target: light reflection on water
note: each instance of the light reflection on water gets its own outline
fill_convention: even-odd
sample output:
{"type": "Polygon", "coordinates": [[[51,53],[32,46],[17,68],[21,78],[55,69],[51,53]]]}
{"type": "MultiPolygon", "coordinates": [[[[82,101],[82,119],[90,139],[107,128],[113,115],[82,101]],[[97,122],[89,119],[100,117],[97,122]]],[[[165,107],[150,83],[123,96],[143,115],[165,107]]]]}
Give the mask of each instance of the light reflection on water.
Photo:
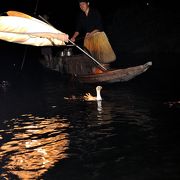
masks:
{"type": "MultiPolygon", "coordinates": [[[[2,177],[7,178],[16,176],[22,179],[36,179],[44,177],[44,179],[93,180],[97,180],[138,179],[145,179],[153,177],[149,179],[156,179],[163,176],[166,169],[169,173],[169,177],[175,174],[174,178],[179,171],[174,154],[178,156],[180,151],[176,148],[171,152],[168,150],[180,143],[171,144],[171,138],[175,141],[179,131],[169,125],[171,118],[162,105],[163,94],[167,94],[166,90],[155,86],[151,89],[148,80],[133,83],[110,85],[103,86],[102,95],[104,101],[92,102],[86,102],[77,100],[67,101],[63,97],[74,95],[81,95],[87,92],[94,94],[95,86],[77,85],[65,83],[58,79],[45,76],[41,81],[34,85],[33,82],[27,87],[22,83],[20,87],[17,91],[6,92],[2,97],[1,105],[8,107],[6,110],[0,109],[0,112],[5,114],[0,117],[3,123],[0,133],[1,151],[0,153],[2,177]],[[18,112],[33,113],[18,116],[13,114],[24,114],[18,112]],[[16,118],[7,118],[11,116],[16,118]],[[36,114],[42,114],[37,116],[36,114]]],[[[177,125],[179,120],[174,119],[173,124],[177,125]]]]}
{"type": "Polygon", "coordinates": [[[1,138],[1,141],[4,141],[1,147],[0,155],[0,159],[3,163],[1,169],[2,173],[1,177],[9,179],[9,177],[16,176],[20,179],[36,179],[46,172],[47,170],[55,165],[55,163],[63,159],[68,158],[67,151],[69,147],[69,139],[67,131],[66,131],[69,126],[69,123],[67,119],[62,119],[58,116],[49,118],[33,116],[32,114],[27,114],[10,120],[5,122],[5,124],[8,128],[5,130],[1,130],[0,134],[1,138]]]}

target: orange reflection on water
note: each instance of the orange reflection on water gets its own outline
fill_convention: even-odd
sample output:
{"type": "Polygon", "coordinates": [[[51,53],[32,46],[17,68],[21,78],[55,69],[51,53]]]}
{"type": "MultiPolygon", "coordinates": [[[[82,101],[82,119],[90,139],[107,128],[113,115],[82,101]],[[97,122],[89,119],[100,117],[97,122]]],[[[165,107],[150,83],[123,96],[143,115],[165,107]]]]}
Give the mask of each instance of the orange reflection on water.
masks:
{"type": "Polygon", "coordinates": [[[65,158],[68,158],[66,151],[69,147],[69,136],[66,130],[69,126],[69,123],[67,119],[61,119],[57,116],[58,117],[53,117],[49,119],[35,117],[29,116],[24,116],[23,119],[16,119],[14,122],[14,127],[9,131],[13,131],[13,138],[12,138],[1,146],[0,157],[1,161],[6,157],[7,164],[2,167],[4,171],[3,176],[6,179],[9,173],[17,176],[21,179],[36,179],[46,172],[49,168],[53,167],[55,163],[65,158]]]}

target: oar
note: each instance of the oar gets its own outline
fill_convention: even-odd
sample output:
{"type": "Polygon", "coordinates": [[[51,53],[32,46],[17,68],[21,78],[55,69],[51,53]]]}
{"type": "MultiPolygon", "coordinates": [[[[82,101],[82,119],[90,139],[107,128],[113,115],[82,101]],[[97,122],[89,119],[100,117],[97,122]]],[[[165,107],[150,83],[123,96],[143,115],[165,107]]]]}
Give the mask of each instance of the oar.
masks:
{"type": "MultiPolygon", "coordinates": [[[[80,47],[72,41],[69,39],[68,40],[69,42],[76,47],[90,58],[101,67],[102,70],[108,70],[94,58],[88,53],[85,51],[80,47]]],[[[41,16],[39,14],[39,18],[40,18],[47,23],[52,26],[48,21],[41,16]]]]}

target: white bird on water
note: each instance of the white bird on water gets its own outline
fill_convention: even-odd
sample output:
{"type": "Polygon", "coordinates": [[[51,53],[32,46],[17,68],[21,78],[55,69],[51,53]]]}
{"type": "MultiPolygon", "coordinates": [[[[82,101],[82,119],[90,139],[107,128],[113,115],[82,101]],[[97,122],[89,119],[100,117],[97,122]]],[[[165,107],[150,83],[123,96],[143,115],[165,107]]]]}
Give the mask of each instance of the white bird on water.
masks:
{"type": "Polygon", "coordinates": [[[90,93],[86,93],[83,97],[85,101],[101,101],[102,99],[101,94],[102,86],[97,86],[96,89],[96,96],[92,96],[90,93]]]}
{"type": "Polygon", "coordinates": [[[73,97],[71,97],[67,98],[69,97],[64,97],[64,99],[73,100],[79,99],[87,101],[101,101],[102,99],[101,94],[102,86],[97,86],[96,89],[96,96],[94,96],[89,93],[87,93],[83,96],[79,98],[78,98],[73,95],[71,96],[73,97]]]}

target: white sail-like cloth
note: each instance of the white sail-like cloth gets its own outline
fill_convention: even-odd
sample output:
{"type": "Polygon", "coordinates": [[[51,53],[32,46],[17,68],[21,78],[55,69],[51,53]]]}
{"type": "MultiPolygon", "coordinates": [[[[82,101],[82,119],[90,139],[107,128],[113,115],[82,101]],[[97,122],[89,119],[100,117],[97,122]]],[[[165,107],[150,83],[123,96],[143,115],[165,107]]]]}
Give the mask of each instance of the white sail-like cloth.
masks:
{"type": "Polygon", "coordinates": [[[38,19],[31,17],[33,18],[27,18],[15,16],[0,16],[0,39],[6,41],[11,42],[28,45],[39,46],[54,46],[65,45],[65,41],[67,41],[67,34],[64,33],[58,30],[52,26],[38,19]]]}

